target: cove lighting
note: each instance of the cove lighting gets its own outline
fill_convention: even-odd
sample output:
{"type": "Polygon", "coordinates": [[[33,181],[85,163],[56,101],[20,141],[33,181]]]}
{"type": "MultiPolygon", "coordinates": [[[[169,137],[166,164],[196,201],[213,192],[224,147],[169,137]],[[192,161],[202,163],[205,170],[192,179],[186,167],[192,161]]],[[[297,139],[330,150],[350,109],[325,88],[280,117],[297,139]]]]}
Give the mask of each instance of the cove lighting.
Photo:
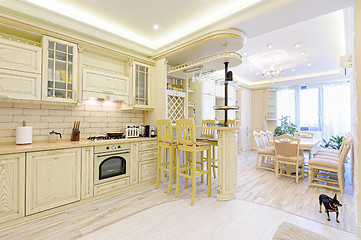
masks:
{"type": "Polygon", "coordinates": [[[202,29],[248,7],[257,4],[263,0],[253,0],[231,1],[218,7],[214,7],[211,11],[208,11],[204,14],[200,14],[195,18],[190,19],[180,26],[172,28],[172,29],[156,39],[150,38],[144,35],[138,33],[116,23],[105,19],[75,6],[70,3],[76,1],[52,0],[25,0],[25,1],[52,11],[95,27],[132,41],[152,49],[156,49],[164,46],[182,38],[183,37],[202,29]]]}

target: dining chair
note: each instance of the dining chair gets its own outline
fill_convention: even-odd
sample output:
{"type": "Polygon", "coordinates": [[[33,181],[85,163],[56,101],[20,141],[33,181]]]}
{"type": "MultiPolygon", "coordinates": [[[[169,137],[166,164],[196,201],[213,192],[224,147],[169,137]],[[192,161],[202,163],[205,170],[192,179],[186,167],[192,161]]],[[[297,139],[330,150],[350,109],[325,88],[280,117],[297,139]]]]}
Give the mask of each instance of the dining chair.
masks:
{"type": "MultiPolygon", "coordinates": [[[[215,163],[219,160],[217,159],[216,158],[216,147],[218,147],[218,140],[216,137],[216,131],[213,129],[208,129],[210,128],[206,129],[201,129],[201,137],[197,138],[197,142],[203,142],[211,144],[212,148],[211,153],[211,167],[213,171],[213,175],[215,179],[216,177],[216,169],[219,166],[215,163]]],[[[214,127],[215,125],[215,120],[202,120],[202,126],[207,127],[214,127]]],[[[200,161],[196,163],[200,164],[203,169],[206,158],[206,156],[202,157],[200,161]]],[[[203,182],[203,174],[201,177],[201,182],[203,182]]]]}
{"type": "Polygon", "coordinates": [[[304,131],[297,131],[299,132],[295,132],[294,135],[295,137],[302,138],[313,138],[313,134],[314,135],[312,132],[304,131]]]}
{"type": "Polygon", "coordinates": [[[336,149],[323,148],[321,149],[314,155],[315,157],[319,155],[329,156],[338,157],[341,155],[342,151],[343,148],[347,139],[351,137],[352,136],[348,135],[342,139],[342,142],[340,148],[338,150],[336,149]]]}
{"type": "Polygon", "coordinates": [[[211,145],[208,143],[196,142],[196,136],[194,123],[194,119],[182,119],[176,120],[177,140],[177,150],[176,173],[176,187],[175,198],[177,198],[179,193],[180,181],[180,176],[185,177],[185,183],[187,188],[188,184],[188,179],[192,179],[192,190],[191,205],[193,206],[195,201],[196,189],[196,177],[207,174],[208,194],[209,198],[211,195],[211,163],[210,159],[211,145]],[[206,170],[201,168],[197,168],[197,152],[201,152],[201,158],[203,158],[203,151],[207,151],[207,165],[206,170]],[[186,156],[186,164],[181,166],[180,151],[184,151],[186,156]]]}
{"type": "MultiPolygon", "coordinates": [[[[312,132],[304,131],[298,131],[300,132],[295,132],[294,135],[296,138],[313,138],[313,134],[314,135],[312,132]]],[[[308,159],[311,159],[312,157],[312,155],[311,150],[303,150],[303,153],[307,153],[308,155],[308,159]]]]}
{"type": "MultiPolygon", "coordinates": [[[[228,121],[228,127],[235,127],[236,125],[235,119],[228,119],[227,123],[228,121]]],[[[224,119],[220,119],[218,123],[223,126],[224,124],[224,119]]]]}
{"type": "Polygon", "coordinates": [[[319,186],[331,189],[341,191],[339,192],[344,193],[344,188],[345,184],[344,179],[344,163],[351,147],[352,139],[351,137],[347,137],[342,148],[341,153],[338,157],[334,157],[318,155],[317,157],[312,158],[309,162],[309,176],[308,187],[315,186],[319,186]]]}
{"type": "Polygon", "coordinates": [[[257,153],[256,168],[260,168],[274,171],[274,165],[275,161],[274,160],[275,154],[274,147],[265,147],[263,143],[261,134],[255,131],[253,132],[254,140],[256,145],[257,153]],[[261,162],[259,166],[259,163],[259,157],[261,157],[261,162]]]}
{"type": "Polygon", "coordinates": [[[160,175],[161,171],[168,172],[169,176],[169,179],[167,195],[169,195],[171,191],[172,183],[175,182],[175,176],[176,164],[175,154],[177,147],[177,143],[173,139],[173,131],[172,124],[170,119],[159,119],[157,121],[158,143],[158,151],[157,168],[157,172],[156,189],[158,189],[160,180],[160,175]],[[161,158],[162,147],[164,150],[164,159],[161,158]],[[169,155],[169,158],[167,158],[167,151],[169,155]]]}
{"type": "Polygon", "coordinates": [[[299,147],[300,139],[291,136],[286,134],[279,136],[273,138],[275,150],[275,156],[276,160],[275,164],[276,178],[278,178],[278,175],[282,175],[286,176],[293,177],[292,172],[288,172],[293,170],[296,174],[294,175],[297,184],[300,178],[304,178],[304,157],[299,155],[299,147]],[[294,166],[294,169],[288,168],[286,169],[283,167],[287,165],[290,166],[294,166]],[[301,166],[302,172],[299,176],[299,167],[301,166]],[[280,171],[278,170],[280,166],[280,171]]]}
{"type": "Polygon", "coordinates": [[[261,130],[260,132],[262,141],[263,143],[264,148],[271,147],[272,147],[272,145],[269,141],[269,138],[267,132],[265,132],[261,130]]]}
{"type": "Polygon", "coordinates": [[[272,131],[268,130],[266,130],[266,132],[269,144],[272,146],[273,146],[273,137],[274,133],[272,131]]]}

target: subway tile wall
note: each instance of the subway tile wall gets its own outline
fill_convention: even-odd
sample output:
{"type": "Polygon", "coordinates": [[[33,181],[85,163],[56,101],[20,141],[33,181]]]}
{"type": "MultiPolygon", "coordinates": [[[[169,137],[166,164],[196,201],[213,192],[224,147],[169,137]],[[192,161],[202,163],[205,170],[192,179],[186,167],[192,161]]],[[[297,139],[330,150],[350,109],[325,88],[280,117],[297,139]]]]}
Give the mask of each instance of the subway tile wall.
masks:
{"type": "Polygon", "coordinates": [[[143,125],[143,112],[138,110],[126,111],[122,110],[122,104],[117,102],[93,100],[87,100],[80,106],[69,106],[49,104],[25,103],[0,102],[0,142],[16,142],[16,127],[22,125],[22,121],[25,121],[27,126],[33,126],[33,141],[42,140],[47,140],[49,132],[53,130],[62,134],[64,139],[70,139],[74,121],[80,121],[80,137],[84,138],[104,132],[119,132],[128,125],[143,125]]]}

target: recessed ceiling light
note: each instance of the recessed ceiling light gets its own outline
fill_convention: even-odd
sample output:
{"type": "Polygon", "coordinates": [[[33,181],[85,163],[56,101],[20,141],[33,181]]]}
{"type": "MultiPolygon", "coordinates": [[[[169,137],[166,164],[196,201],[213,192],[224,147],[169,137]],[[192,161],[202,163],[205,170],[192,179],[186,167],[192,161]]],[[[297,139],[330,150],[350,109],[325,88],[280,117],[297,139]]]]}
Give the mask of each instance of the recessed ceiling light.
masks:
{"type": "Polygon", "coordinates": [[[259,75],[261,73],[257,72],[256,75],[259,75]]]}
{"type": "Polygon", "coordinates": [[[311,66],[311,63],[308,63],[307,66],[311,66]]]}
{"type": "Polygon", "coordinates": [[[246,56],[247,54],[247,52],[243,52],[243,55],[246,56]]]}
{"type": "Polygon", "coordinates": [[[306,57],[305,59],[304,57],[304,61],[308,61],[310,59],[306,57]]]}
{"type": "Polygon", "coordinates": [[[295,43],[294,46],[295,47],[297,48],[301,46],[301,44],[299,43],[295,43]]]}
{"type": "Polygon", "coordinates": [[[254,70],[252,69],[251,67],[249,70],[250,72],[254,70]]]}
{"type": "Polygon", "coordinates": [[[273,46],[272,44],[268,44],[267,47],[268,48],[270,49],[274,47],[273,46]]]}
{"type": "Polygon", "coordinates": [[[300,51],[299,54],[301,55],[303,55],[307,52],[305,51],[300,51]]]}
{"type": "Polygon", "coordinates": [[[157,24],[153,24],[153,28],[154,30],[158,30],[159,29],[159,25],[157,24]]]}
{"type": "Polygon", "coordinates": [[[296,71],[294,70],[296,69],[291,69],[292,72],[296,71]]]}
{"type": "Polygon", "coordinates": [[[241,68],[245,68],[245,65],[241,65],[241,68]]]}

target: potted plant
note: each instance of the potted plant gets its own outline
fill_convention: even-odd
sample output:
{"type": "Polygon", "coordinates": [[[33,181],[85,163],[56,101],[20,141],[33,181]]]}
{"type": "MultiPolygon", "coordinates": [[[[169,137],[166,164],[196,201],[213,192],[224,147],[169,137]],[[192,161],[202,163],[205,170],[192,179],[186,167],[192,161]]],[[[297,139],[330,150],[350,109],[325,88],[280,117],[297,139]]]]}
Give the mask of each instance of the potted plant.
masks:
{"type": "Polygon", "coordinates": [[[321,145],[321,147],[334,149],[339,150],[342,144],[342,143],[344,136],[340,136],[336,135],[338,136],[333,136],[328,140],[330,141],[325,141],[327,140],[323,139],[324,145],[321,145]]]}
{"type": "Polygon", "coordinates": [[[285,134],[290,134],[288,135],[294,136],[294,134],[297,130],[297,128],[296,124],[292,123],[290,120],[290,116],[282,116],[280,120],[281,122],[280,126],[277,126],[274,131],[274,136],[279,136],[285,134]]]}

